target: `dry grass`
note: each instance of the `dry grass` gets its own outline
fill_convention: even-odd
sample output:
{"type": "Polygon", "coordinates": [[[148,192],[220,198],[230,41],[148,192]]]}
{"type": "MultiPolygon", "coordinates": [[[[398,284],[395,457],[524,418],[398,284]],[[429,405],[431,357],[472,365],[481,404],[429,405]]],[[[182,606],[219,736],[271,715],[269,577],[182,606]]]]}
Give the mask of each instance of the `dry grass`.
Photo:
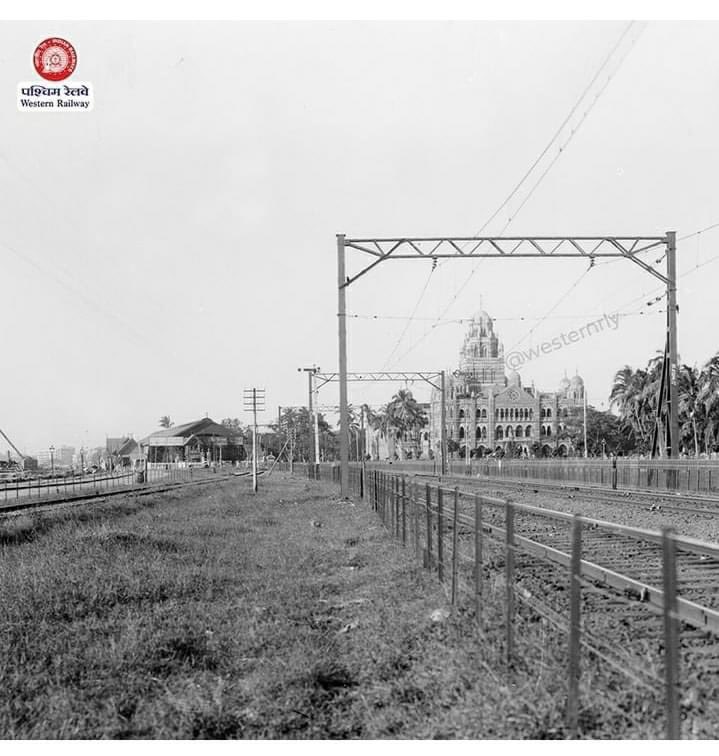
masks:
{"type": "MultiPolygon", "coordinates": [[[[501,606],[487,608],[490,633],[478,640],[474,620],[458,610],[442,623],[432,622],[430,614],[447,603],[439,585],[385,532],[376,516],[364,507],[337,503],[335,489],[325,484],[274,476],[252,497],[245,481],[231,481],[196,489],[34,518],[22,517],[0,528],[0,738],[474,738],[563,737],[564,681],[552,661],[556,643],[539,622],[526,627],[539,650],[508,678],[498,663],[501,644],[501,606]]],[[[583,709],[583,726],[588,735],[621,737],[621,719],[591,707],[583,709]]]]}

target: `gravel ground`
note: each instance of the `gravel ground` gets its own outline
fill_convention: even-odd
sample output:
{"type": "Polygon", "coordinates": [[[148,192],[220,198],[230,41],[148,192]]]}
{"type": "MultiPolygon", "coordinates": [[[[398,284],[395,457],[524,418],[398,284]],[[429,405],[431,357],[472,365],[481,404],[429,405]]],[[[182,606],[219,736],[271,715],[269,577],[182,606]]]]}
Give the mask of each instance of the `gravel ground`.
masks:
{"type": "MultiPolygon", "coordinates": [[[[496,481],[480,480],[474,483],[479,483],[484,493],[516,502],[566,512],[579,513],[585,516],[658,531],[665,526],[674,527],[680,534],[719,544],[719,503],[715,514],[682,512],[662,507],[672,502],[663,497],[635,499],[630,492],[620,501],[601,502],[587,496],[585,492],[568,489],[564,491],[548,491],[510,484],[498,485],[496,481]]],[[[675,496],[677,503],[684,501],[687,507],[702,506],[693,504],[683,496],[675,496]]],[[[461,488],[468,488],[465,479],[461,488]]]]}

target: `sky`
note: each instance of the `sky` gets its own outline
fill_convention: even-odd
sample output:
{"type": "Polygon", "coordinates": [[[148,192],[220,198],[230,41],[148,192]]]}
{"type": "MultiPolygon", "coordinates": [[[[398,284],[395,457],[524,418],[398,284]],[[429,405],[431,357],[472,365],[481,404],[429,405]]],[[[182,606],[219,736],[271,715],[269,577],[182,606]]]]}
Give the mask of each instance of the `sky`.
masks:
{"type": "MultiPolygon", "coordinates": [[[[337,368],[336,236],[353,237],[475,235],[548,146],[539,166],[483,232],[512,235],[659,235],[674,229],[680,238],[719,222],[716,181],[719,170],[719,52],[716,22],[599,22],[30,22],[0,25],[0,114],[3,130],[0,158],[3,360],[0,426],[25,453],[63,444],[95,446],[109,436],[149,434],[166,414],[179,424],[204,416],[250,418],[243,413],[242,390],[253,385],[267,389],[267,423],[281,406],[306,404],[307,380],[299,367],[337,368]],[[79,57],[73,80],[93,83],[95,109],[80,113],[18,112],[17,82],[38,80],[31,61],[36,44],[52,35],[71,40],[79,57]],[[578,107],[574,106],[624,32],[621,43],[578,107]]],[[[466,322],[481,306],[493,316],[506,350],[531,348],[607,314],[621,313],[617,327],[528,361],[521,369],[522,383],[553,391],[564,373],[583,375],[590,403],[605,409],[613,375],[622,365],[643,366],[664,345],[664,301],[645,307],[661,290],[660,283],[626,259],[588,269],[586,260],[449,260],[430,273],[429,261],[385,262],[347,289],[348,346],[350,371],[456,369],[466,322]]],[[[680,361],[699,366],[719,349],[712,306],[719,279],[719,227],[678,243],[680,361]]],[[[350,402],[382,404],[403,384],[351,384],[350,402]]],[[[321,405],[337,404],[336,385],[321,390],[321,405]]],[[[365,261],[359,252],[346,253],[350,274],[365,261]]],[[[410,384],[418,399],[427,399],[427,386],[410,384]]]]}

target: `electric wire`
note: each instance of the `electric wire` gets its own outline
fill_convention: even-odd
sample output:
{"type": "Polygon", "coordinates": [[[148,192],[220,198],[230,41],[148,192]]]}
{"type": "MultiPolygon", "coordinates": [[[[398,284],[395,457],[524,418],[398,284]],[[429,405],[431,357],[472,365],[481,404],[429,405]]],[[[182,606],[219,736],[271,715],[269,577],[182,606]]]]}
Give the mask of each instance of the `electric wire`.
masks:
{"type": "Polygon", "coordinates": [[[426,292],[433,274],[436,266],[433,264],[411,314],[406,320],[405,325],[392,350],[383,365],[381,369],[385,370],[399,347],[411,323],[414,318],[422,300],[426,292]]]}
{"type": "MultiPolygon", "coordinates": [[[[607,80],[602,86],[583,114],[576,126],[571,130],[567,139],[559,148],[556,154],[539,177],[519,206],[506,222],[498,235],[502,236],[544,180],[570,143],[594,107],[596,103],[620,68],[639,36],[638,34],[619,61],[615,71],[608,76],[607,80]]],[[[572,111],[574,113],[615,53],[626,35],[634,24],[632,20],[621,34],[619,39],[600,66],[590,84],[582,94],[572,111]]],[[[478,269],[481,261],[472,269],[462,285],[455,294],[441,315],[444,315],[470,282],[478,269]]],[[[561,133],[565,124],[558,130],[557,136],[561,133]]]]}
{"type": "Polygon", "coordinates": [[[547,144],[520,180],[505,199],[478,231],[476,235],[480,235],[484,230],[497,216],[504,209],[538,165],[551,148],[575,113],[624,39],[635,22],[630,21],[623,31],[619,38],[604,59],[594,75],[577,100],[567,116],[555,132],[547,144]]]}
{"type": "MultiPolygon", "coordinates": [[[[511,200],[550,149],[598,79],[635,23],[630,21],[597,70],[595,74],[547,145],[505,200],[482,226],[475,236],[479,236],[511,200]]],[[[616,69],[609,77],[591,102],[577,125],[572,129],[568,138],[560,147],[556,155],[531,189],[527,196],[505,224],[500,234],[504,233],[556,163],[592,110],[601,95],[620,68],[639,35],[637,36],[619,61],[616,69]]],[[[437,318],[435,323],[439,323],[472,279],[484,260],[480,259],[437,318]]],[[[435,326],[428,330],[406,351],[396,360],[395,364],[405,357],[425,340],[435,326]]],[[[415,307],[415,313],[423,296],[423,292],[415,307]]],[[[393,353],[395,353],[398,345],[394,346],[393,353]]]]}
{"type": "Polygon", "coordinates": [[[555,303],[545,315],[540,318],[538,323],[532,327],[529,331],[512,345],[508,351],[511,352],[528,337],[530,337],[534,332],[559,306],[571,293],[579,284],[592,268],[588,267],[582,273],[555,303]]]}

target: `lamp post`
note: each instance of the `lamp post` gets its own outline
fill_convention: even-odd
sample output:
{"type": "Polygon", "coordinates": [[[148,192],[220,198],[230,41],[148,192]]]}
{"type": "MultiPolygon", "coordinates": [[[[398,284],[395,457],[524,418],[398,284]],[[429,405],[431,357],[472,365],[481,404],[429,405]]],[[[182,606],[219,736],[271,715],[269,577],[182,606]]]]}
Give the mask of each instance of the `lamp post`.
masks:
{"type": "Polygon", "coordinates": [[[52,444],[49,448],[50,457],[51,465],[51,475],[54,479],[54,456],[55,448],[52,444]]]}
{"type": "Polygon", "coordinates": [[[85,449],[83,445],[80,449],[81,467],[81,476],[85,474],[85,459],[84,461],[85,449]]]}

